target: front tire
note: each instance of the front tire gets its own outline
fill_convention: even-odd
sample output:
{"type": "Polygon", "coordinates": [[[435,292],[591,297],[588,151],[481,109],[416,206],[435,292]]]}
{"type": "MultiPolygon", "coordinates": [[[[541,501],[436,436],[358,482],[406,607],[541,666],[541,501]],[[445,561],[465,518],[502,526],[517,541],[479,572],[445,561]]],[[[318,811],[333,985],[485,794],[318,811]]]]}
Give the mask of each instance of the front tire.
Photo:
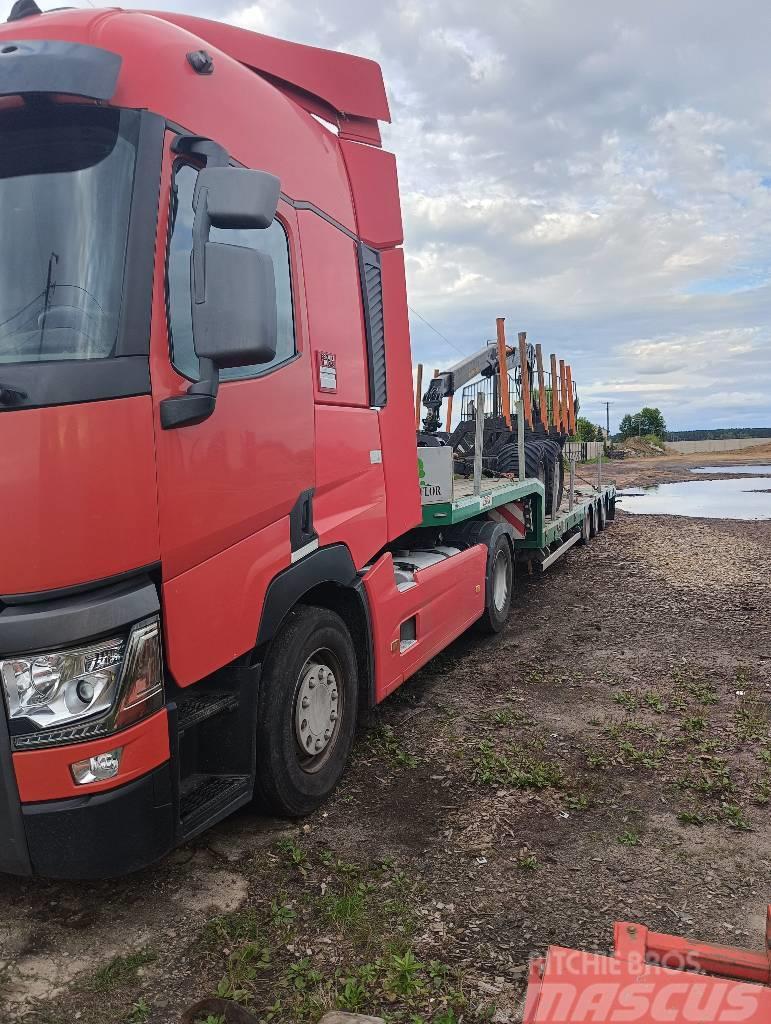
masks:
{"type": "Polygon", "coordinates": [[[352,744],[356,725],[358,690],[356,655],[350,635],[341,617],[326,608],[299,605],[293,610],[270,647],[261,678],[258,706],[255,797],[264,806],[280,816],[301,817],[315,810],[332,794],[343,773],[352,744]]]}

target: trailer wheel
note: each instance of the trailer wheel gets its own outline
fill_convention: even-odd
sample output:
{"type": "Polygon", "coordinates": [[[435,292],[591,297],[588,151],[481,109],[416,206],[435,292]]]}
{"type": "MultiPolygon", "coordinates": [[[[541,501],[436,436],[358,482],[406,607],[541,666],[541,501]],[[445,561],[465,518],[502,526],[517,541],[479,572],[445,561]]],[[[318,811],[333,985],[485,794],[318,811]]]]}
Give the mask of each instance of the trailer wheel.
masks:
{"type": "Polygon", "coordinates": [[[356,655],[350,635],[342,619],[333,611],[313,606],[296,606],[270,647],[261,679],[258,706],[255,798],[263,805],[278,814],[297,817],[310,813],[329,797],[342,776],[352,743],[356,724],[358,688],[356,655]]]}
{"type": "Polygon", "coordinates": [[[606,523],[606,509],[604,499],[601,498],[597,505],[595,514],[597,525],[597,533],[601,532],[605,529],[606,523]]]}
{"type": "Polygon", "coordinates": [[[587,506],[585,510],[584,517],[580,529],[580,539],[579,544],[584,545],[588,544],[590,539],[594,535],[592,531],[592,516],[590,508],[587,506]]]}
{"type": "Polygon", "coordinates": [[[477,627],[482,633],[493,634],[500,632],[507,620],[510,610],[513,592],[514,570],[511,548],[506,533],[499,533],[489,546],[484,613],[477,623],[477,627]]]}

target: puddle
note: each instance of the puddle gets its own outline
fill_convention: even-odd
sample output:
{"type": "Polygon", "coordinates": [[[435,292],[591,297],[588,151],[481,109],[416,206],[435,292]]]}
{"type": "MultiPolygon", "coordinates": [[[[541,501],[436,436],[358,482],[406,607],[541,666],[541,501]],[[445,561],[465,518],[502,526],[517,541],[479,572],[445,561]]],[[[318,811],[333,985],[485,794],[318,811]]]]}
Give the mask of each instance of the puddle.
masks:
{"type": "Polygon", "coordinates": [[[690,470],[692,473],[727,474],[738,474],[761,475],[771,476],[771,465],[732,465],[724,466],[709,466],[694,468],[690,470]]]}
{"type": "Polygon", "coordinates": [[[771,480],[729,479],[719,480],[701,480],[664,484],[644,489],[621,490],[621,506],[624,511],[637,514],[667,515],[740,520],[752,520],[771,519],[771,480]]]}

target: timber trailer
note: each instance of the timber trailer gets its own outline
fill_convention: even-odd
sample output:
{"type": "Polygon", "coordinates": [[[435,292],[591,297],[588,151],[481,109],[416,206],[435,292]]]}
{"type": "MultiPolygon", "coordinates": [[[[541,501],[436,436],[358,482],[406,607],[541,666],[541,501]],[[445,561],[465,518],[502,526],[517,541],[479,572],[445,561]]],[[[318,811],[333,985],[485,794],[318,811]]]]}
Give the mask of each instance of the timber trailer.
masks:
{"type": "Polygon", "coordinates": [[[109,877],[139,869],[255,798],[276,813],[297,817],[317,809],[339,782],[353,741],[358,709],[379,703],[472,624],[496,633],[508,617],[517,563],[544,571],[575,544],[587,541],[615,515],[613,486],[564,487],[562,446],[575,421],[576,399],[569,368],[553,359],[549,375],[523,335],[510,347],[500,319],[496,342],[430,381],[423,426],[413,383],[395,158],[381,148],[379,124],[390,117],[380,67],[361,58],[286,42],[182,14],[83,9],[41,13],[32,0],[19,0],[0,33],[0,456],[4,492],[0,545],[0,871],[66,878],[109,877]],[[462,388],[459,424],[440,431],[440,414],[462,388]]]}

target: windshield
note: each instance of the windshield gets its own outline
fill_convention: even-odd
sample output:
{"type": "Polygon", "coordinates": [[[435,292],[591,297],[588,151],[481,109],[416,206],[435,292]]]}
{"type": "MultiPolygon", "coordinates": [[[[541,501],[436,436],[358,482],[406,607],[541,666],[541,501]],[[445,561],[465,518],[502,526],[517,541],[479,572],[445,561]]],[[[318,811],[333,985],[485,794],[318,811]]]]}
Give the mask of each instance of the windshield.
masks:
{"type": "Polygon", "coordinates": [[[101,359],[115,354],[123,290],[124,267],[133,184],[139,116],[136,112],[86,106],[45,103],[39,107],[8,112],[0,120],[0,364],[60,360],[101,359]]]}

